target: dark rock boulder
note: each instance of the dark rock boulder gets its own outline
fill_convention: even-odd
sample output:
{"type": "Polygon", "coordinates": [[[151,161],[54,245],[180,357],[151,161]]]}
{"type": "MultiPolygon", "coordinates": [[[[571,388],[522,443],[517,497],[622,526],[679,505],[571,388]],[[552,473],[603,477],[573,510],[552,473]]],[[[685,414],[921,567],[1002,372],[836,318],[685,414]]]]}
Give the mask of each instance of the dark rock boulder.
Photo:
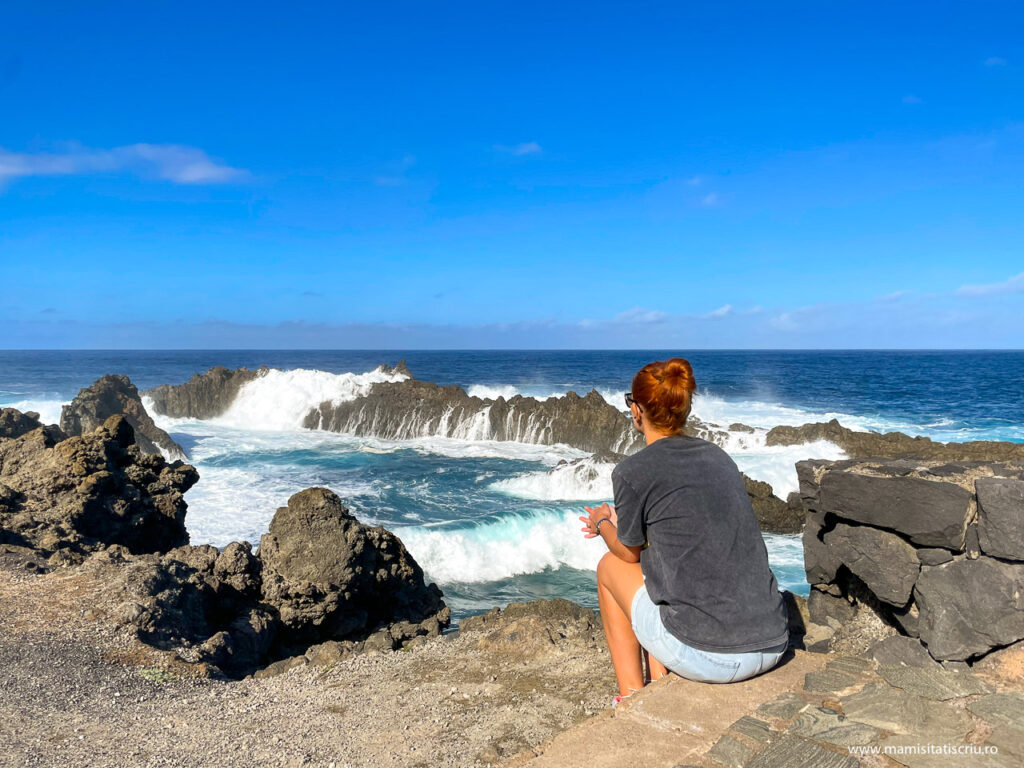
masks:
{"type": "Polygon", "coordinates": [[[935,659],[962,661],[1024,638],[1024,564],[1003,562],[982,556],[975,559],[960,558],[940,566],[922,567],[914,592],[916,602],[920,612],[919,630],[921,639],[935,659]]]}
{"type": "Polygon", "coordinates": [[[805,520],[805,513],[797,498],[790,501],[784,501],[775,495],[770,484],[750,478],[744,474],[743,479],[756,517],[762,531],[782,534],[799,533],[803,528],[805,520]]]}
{"type": "Polygon", "coordinates": [[[69,405],[62,406],[61,429],[69,435],[81,435],[93,431],[113,415],[122,414],[134,430],[136,443],[144,454],[161,454],[171,458],[186,458],[186,451],[163,430],[156,425],[143,406],[138,390],[125,375],[104,375],[89,387],[81,389],[69,405]]]}
{"type": "Polygon", "coordinates": [[[980,550],[994,557],[1019,561],[1024,561],[1024,480],[992,477],[976,479],[975,486],[978,502],[978,533],[980,550]]]}
{"type": "Polygon", "coordinates": [[[220,551],[211,546],[179,546],[162,553],[137,555],[115,545],[94,553],[83,565],[104,582],[104,592],[115,620],[133,629],[143,642],[174,653],[177,658],[237,678],[266,667],[263,677],[302,663],[330,663],[360,652],[400,648],[439,634],[451,621],[437,586],[424,584],[422,571],[395,536],[382,528],[371,528],[356,521],[332,492],[315,487],[293,496],[288,507],[277,512],[256,556],[250,544],[233,542],[220,551]]]}
{"type": "Polygon", "coordinates": [[[981,441],[958,443],[941,443],[922,437],[911,437],[900,432],[884,433],[857,431],[844,427],[834,419],[826,423],[812,423],[799,426],[777,426],[767,432],[766,441],[767,446],[782,446],[797,445],[823,440],[833,443],[841,448],[852,458],[908,458],[916,460],[963,461],[1024,461],[1024,444],[992,441],[981,441]]]}
{"type": "Polygon", "coordinates": [[[291,497],[287,507],[279,508],[260,544],[259,557],[262,567],[262,600],[277,612],[288,636],[295,643],[359,637],[396,622],[409,622],[411,634],[420,634],[420,629],[438,631],[448,624],[450,614],[436,585],[425,583],[423,572],[398,538],[382,527],[369,527],[357,521],[334,493],[324,488],[310,488],[291,497]]]}
{"type": "Polygon", "coordinates": [[[114,619],[119,623],[133,627],[141,640],[157,648],[172,651],[184,661],[211,665],[233,676],[245,674],[270,659],[278,631],[278,622],[272,610],[259,602],[260,564],[247,543],[232,543],[221,552],[210,546],[182,546],[163,554],[135,556],[116,546],[93,555],[84,566],[102,579],[114,619]]]}
{"type": "Polygon", "coordinates": [[[837,462],[821,476],[818,510],[849,520],[901,532],[917,545],[927,547],[943,547],[959,551],[963,549],[969,514],[970,491],[955,483],[934,481],[916,477],[887,476],[874,473],[877,468],[856,465],[852,462],[837,462]]]}
{"type": "Polygon", "coordinates": [[[915,549],[898,535],[868,526],[853,526],[838,522],[833,529],[824,535],[824,542],[841,562],[866,585],[879,600],[902,608],[909,602],[920,568],[919,561],[915,549]]]}
{"type": "Polygon", "coordinates": [[[156,413],[177,418],[210,419],[222,415],[231,405],[243,385],[266,374],[270,369],[266,367],[252,370],[243,367],[233,370],[218,365],[202,374],[195,374],[189,381],[179,385],[163,385],[147,390],[144,394],[151,399],[156,413]]]}
{"type": "Polygon", "coordinates": [[[43,555],[80,560],[84,553],[118,543],[134,553],[164,551],[189,542],[184,523],[186,508],[183,495],[199,478],[194,468],[179,461],[169,464],[159,455],[143,455],[135,442],[133,430],[124,415],[113,416],[93,432],[59,441],[46,429],[36,429],[17,438],[0,440],[0,527],[8,539],[31,547],[43,555]]]}
{"type": "Polygon", "coordinates": [[[51,439],[55,442],[65,439],[66,435],[56,425],[44,426],[40,421],[38,412],[21,412],[13,408],[3,408],[0,412],[0,439],[13,439],[21,436],[36,429],[45,429],[51,439]]]}

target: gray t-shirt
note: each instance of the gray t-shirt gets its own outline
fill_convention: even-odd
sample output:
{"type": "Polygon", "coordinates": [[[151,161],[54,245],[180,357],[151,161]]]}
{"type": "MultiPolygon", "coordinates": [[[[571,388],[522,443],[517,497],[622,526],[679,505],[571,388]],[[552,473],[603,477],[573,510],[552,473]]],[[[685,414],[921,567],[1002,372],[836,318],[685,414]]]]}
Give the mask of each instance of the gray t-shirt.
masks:
{"type": "Polygon", "coordinates": [[[648,545],[641,552],[641,566],[650,599],[660,607],[662,620],[669,632],[686,644],[710,652],[738,653],[783,647],[788,638],[786,609],[768,561],[766,549],[741,475],[732,459],[716,444],[686,435],[659,439],[617,464],[612,475],[619,541],[630,546],[648,545]]]}

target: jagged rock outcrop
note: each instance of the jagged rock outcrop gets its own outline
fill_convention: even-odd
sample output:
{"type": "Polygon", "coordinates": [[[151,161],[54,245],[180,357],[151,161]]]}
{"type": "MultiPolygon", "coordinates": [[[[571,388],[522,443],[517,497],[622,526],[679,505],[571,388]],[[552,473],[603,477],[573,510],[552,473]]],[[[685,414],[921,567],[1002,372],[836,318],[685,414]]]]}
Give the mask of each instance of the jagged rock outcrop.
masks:
{"type": "Polygon", "coordinates": [[[764,532],[781,534],[798,533],[803,529],[805,514],[798,495],[792,493],[790,499],[784,501],[775,495],[769,483],[752,479],[744,474],[743,478],[760,528],[764,532]]]}
{"type": "Polygon", "coordinates": [[[902,458],[925,461],[1024,461],[1024,444],[994,441],[978,441],[958,443],[940,443],[924,437],[912,437],[899,432],[883,433],[856,431],[842,426],[837,419],[824,423],[813,423],[800,426],[777,426],[768,431],[765,442],[769,446],[799,445],[820,440],[828,441],[840,447],[852,458],[902,458]]]}
{"type": "Polygon", "coordinates": [[[63,406],[60,427],[67,435],[79,435],[93,431],[113,415],[123,414],[135,432],[135,440],[141,451],[147,454],[162,454],[170,458],[186,458],[186,451],[163,430],[155,424],[143,405],[138,390],[127,376],[109,374],[100,378],[89,387],[81,389],[70,404],[63,406]]]}
{"type": "Polygon", "coordinates": [[[135,553],[163,551],[188,543],[184,522],[186,506],[182,496],[199,478],[194,468],[179,461],[170,464],[158,455],[143,455],[135,442],[134,430],[123,415],[112,416],[93,432],[65,439],[49,427],[41,427],[13,439],[0,439],[0,542],[31,548],[55,562],[79,562],[87,553],[116,543],[135,553]]]}
{"type": "Polygon", "coordinates": [[[487,400],[468,395],[462,388],[452,385],[443,386],[411,378],[402,381],[376,383],[366,396],[342,403],[322,403],[307,415],[303,426],[355,435],[401,440],[425,436],[438,436],[477,440],[492,440],[544,444],[562,443],[588,452],[609,451],[628,453],[637,449],[643,442],[622,412],[610,405],[595,390],[583,397],[571,392],[561,397],[544,400],[520,396],[487,400]]]}
{"type": "MultiPolygon", "coordinates": [[[[590,452],[630,453],[642,447],[642,437],[632,428],[626,414],[606,402],[595,390],[582,397],[574,392],[544,400],[518,395],[511,398],[486,399],[472,396],[456,385],[443,386],[413,378],[403,361],[393,368],[384,364],[377,369],[383,373],[404,375],[404,380],[374,383],[365,396],[339,403],[326,402],[315,405],[306,416],[302,426],[360,436],[399,440],[433,436],[480,440],[514,441],[539,444],[561,443],[590,452]]],[[[200,419],[214,418],[228,410],[243,385],[266,373],[269,368],[231,370],[218,366],[179,385],[163,385],[146,391],[157,414],[200,419]]],[[[727,433],[691,417],[686,432],[723,444],[727,433]]]]}
{"type": "Polygon", "coordinates": [[[0,438],[14,439],[39,428],[45,428],[52,439],[56,442],[67,437],[56,425],[45,426],[41,423],[39,413],[30,411],[23,413],[15,408],[2,408],[0,412],[0,438]]]}
{"type": "Polygon", "coordinates": [[[145,395],[151,399],[156,413],[177,418],[210,419],[221,415],[228,409],[243,385],[256,378],[265,375],[269,368],[263,367],[253,370],[244,367],[232,370],[221,366],[217,366],[202,374],[196,374],[182,385],[165,384],[145,391],[145,395]]]}
{"type": "Polygon", "coordinates": [[[298,663],[329,663],[364,650],[392,650],[440,633],[451,620],[437,585],[425,583],[422,570],[393,533],[364,525],[353,518],[336,495],[324,488],[312,488],[294,495],[276,514],[256,556],[248,543],[234,542],[220,551],[210,546],[180,546],[162,554],[135,556],[116,546],[96,554],[86,563],[106,580],[115,619],[134,628],[143,641],[174,653],[183,661],[206,664],[236,678],[268,665],[260,676],[282,671],[298,663]]]}
{"type": "Polygon", "coordinates": [[[433,621],[434,633],[439,629],[437,614],[446,610],[437,585],[425,583],[423,571],[396,536],[382,527],[369,527],[354,519],[337,495],[324,488],[310,488],[290,497],[287,507],[279,508],[260,543],[259,558],[262,565],[262,593],[264,602],[274,607],[288,633],[296,640],[344,639],[354,635],[368,634],[384,625],[399,621],[417,623],[433,621]]]}

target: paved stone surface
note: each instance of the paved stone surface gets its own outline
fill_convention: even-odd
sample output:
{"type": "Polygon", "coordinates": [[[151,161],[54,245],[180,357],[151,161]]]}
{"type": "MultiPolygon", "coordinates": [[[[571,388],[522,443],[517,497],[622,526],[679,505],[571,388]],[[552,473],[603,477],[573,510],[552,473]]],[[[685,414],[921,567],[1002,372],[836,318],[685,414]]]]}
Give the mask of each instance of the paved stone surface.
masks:
{"type": "Polygon", "coordinates": [[[822,746],[791,735],[783,735],[758,754],[747,764],[747,768],[859,768],[860,762],[850,755],[828,749],[822,746]]]}
{"type": "Polygon", "coordinates": [[[993,725],[1004,725],[1024,730],[1024,694],[1018,693],[997,693],[984,696],[968,704],[968,709],[974,714],[993,725]]]}
{"type": "MultiPolygon", "coordinates": [[[[951,754],[936,753],[931,755],[926,751],[929,746],[940,749],[944,746],[958,746],[915,736],[895,736],[884,741],[884,746],[890,749],[888,756],[891,761],[884,765],[901,765],[910,768],[1020,768],[1020,762],[1011,756],[1000,754],[987,755],[979,753],[951,754]],[[914,754],[914,749],[921,749],[920,753],[914,754]],[[900,754],[900,748],[907,751],[900,754]]],[[[978,749],[984,749],[981,744],[978,749]]]]}
{"type": "Polygon", "coordinates": [[[839,656],[826,663],[826,669],[836,671],[845,672],[852,675],[860,675],[872,670],[874,666],[871,661],[863,657],[851,656],[839,656]]]}
{"type": "Polygon", "coordinates": [[[708,758],[717,763],[732,768],[742,768],[753,755],[755,750],[729,735],[723,735],[707,753],[708,758]]]}
{"type": "Polygon", "coordinates": [[[1024,765],[1024,730],[1003,726],[994,728],[988,739],[987,743],[997,746],[1001,754],[1012,757],[1019,761],[1018,765],[1024,765]]]}
{"type": "Polygon", "coordinates": [[[912,667],[901,665],[884,665],[879,667],[878,674],[891,685],[904,690],[912,695],[942,701],[971,695],[992,693],[992,688],[981,679],[969,673],[947,670],[938,665],[933,668],[912,667]]]}
{"type": "MultiPolygon", "coordinates": [[[[614,710],[600,714],[561,734],[535,750],[536,754],[519,756],[507,765],[535,768],[629,768],[673,768],[679,764],[710,762],[707,753],[728,728],[746,715],[751,715],[763,702],[776,698],[781,692],[797,690],[806,674],[822,668],[828,660],[827,656],[797,651],[793,656],[766,674],[737,683],[718,685],[691,682],[673,675],[640,691],[614,710]]],[[[747,738],[742,732],[727,735],[737,741],[747,738]]],[[[753,750],[758,744],[751,740],[747,745],[753,750]]]]}
{"type": "Polygon", "coordinates": [[[762,720],[749,716],[743,716],[730,726],[730,730],[743,735],[757,742],[766,743],[770,740],[772,733],[768,723],[762,720]]]}
{"type": "Polygon", "coordinates": [[[789,720],[793,718],[808,705],[805,699],[793,692],[783,692],[773,699],[764,703],[758,707],[756,714],[764,717],[782,720],[789,720]]]}
{"type": "Polygon", "coordinates": [[[821,671],[809,673],[806,677],[804,683],[805,690],[823,692],[840,691],[855,686],[858,682],[858,678],[846,672],[827,669],[821,671]]]}
{"type": "Polygon", "coordinates": [[[973,721],[964,711],[933,700],[917,697],[882,683],[869,683],[861,692],[842,697],[841,701],[845,714],[849,719],[899,734],[924,734],[953,743],[960,742],[973,727],[973,721]]]}
{"type": "Polygon", "coordinates": [[[884,639],[877,643],[868,652],[879,665],[902,665],[927,668],[937,668],[941,665],[932,658],[924,646],[917,639],[900,635],[896,635],[884,639]]]}
{"type": "Polygon", "coordinates": [[[853,721],[828,709],[817,707],[809,707],[786,732],[791,734],[805,737],[839,746],[866,745],[876,742],[879,737],[879,730],[864,723],[853,721]]]}

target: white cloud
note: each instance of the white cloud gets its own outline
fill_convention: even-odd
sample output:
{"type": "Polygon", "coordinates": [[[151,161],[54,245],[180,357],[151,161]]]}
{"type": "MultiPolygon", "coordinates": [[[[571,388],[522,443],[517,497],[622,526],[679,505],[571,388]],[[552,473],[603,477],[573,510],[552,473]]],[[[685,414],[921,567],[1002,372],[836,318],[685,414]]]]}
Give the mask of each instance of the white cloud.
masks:
{"type": "Polygon", "coordinates": [[[698,176],[694,176],[691,178],[686,180],[686,184],[690,186],[699,186],[703,181],[702,177],[698,176]]]}
{"type": "Polygon", "coordinates": [[[124,172],[142,176],[154,177],[178,184],[196,185],[226,183],[239,180],[248,176],[249,172],[228,166],[210,157],[202,149],[181,145],[139,143],[110,149],[95,149],[74,145],[61,151],[46,153],[14,153],[0,148],[0,184],[14,179],[36,176],[61,176],[124,172]]]}
{"type": "Polygon", "coordinates": [[[883,302],[894,302],[900,300],[912,292],[905,290],[899,290],[878,297],[876,301],[883,302]]]}
{"type": "Polygon", "coordinates": [[[756,305],[742,312],[741,314],[748,315],[758,314],[764,311],[764,307],[760,305],[756,305]]]}
{"type": "Polygon", "coordinates": [[[516,156],[521,156],[541,153],[544,149],[536,142],[531,141],[514,145],[495,145],[494,149],[499,152],[510,154],[516,156]]]}
{"type": "Polygon", "coordinates": [[[992,67],[1002,67],[1007,65],[1008,63],[1006,59],[1001,57],[994,56],[987,58],[984,62],[985,66],[992,67]]]}
{"type": "Polygon", "coordinates": [[[1024,271],[1000,283],[973,285],[964,285],[957,289],[955,293],[961,296],[970,296],[975,297],[1014,293],[1024,291],[1024,271]]]}
{"type": "Polygon", "coordinates": [[[907,104],[915,105],[923,103],[923,99],[915,95],[912,94],[902,97],[902,103],[907,104]]]}
{"type": "Polygon", "coordinates": [[[717,193],[712,192],[706,195],[702,198],[701,203],[704,206],[713,206],[717,204],[719,199],[717,193]]]}
{"type": "Polygon", "coordinates": [[[668,314],[660,311],[653,310],[649,310],[639,307],[634,307],[615,316],[614,321],[621,323],[654,323],[661,322],[669,318],[668,314]]]}
{"type": "Polygon", "coordinates": [[[733,306],[730,304],[726,304],[706,314],[700,315],[701,319],[716,319],[723,318],[729,315],[733,312],[733,306]]]}

